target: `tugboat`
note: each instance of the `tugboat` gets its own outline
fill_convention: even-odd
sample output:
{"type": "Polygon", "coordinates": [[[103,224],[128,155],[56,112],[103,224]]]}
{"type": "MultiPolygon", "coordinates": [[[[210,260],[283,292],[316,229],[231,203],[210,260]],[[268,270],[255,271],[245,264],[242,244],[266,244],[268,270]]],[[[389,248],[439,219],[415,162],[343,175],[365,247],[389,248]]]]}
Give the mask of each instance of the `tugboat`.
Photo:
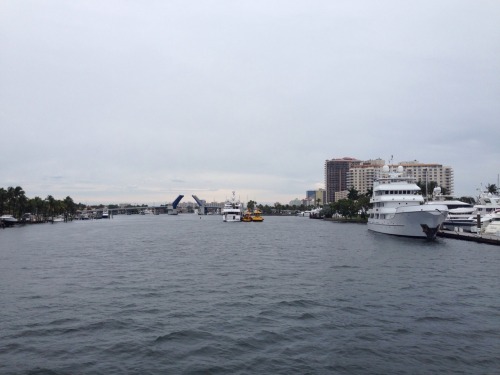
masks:
{"type": "Polygon", "coordinates": [[[397,171],[391,171],[388,165],[384,165],[381,172],[381,176],[374,181],[372,198],[370,200],[374,207],[369,210],[368,229],[377,232],[400,236],[435,239],[438,231],[448,215],[448,207],[443,204],[428,205],[424,203],[424,199],[414,177],[404,176],[404,170],[402,166],[397,167],[397,171]]]}
{"type": "Polygon", "coordinates": [[[247,209],[244,213],[243,217],[242,217],[241,221],[246,222],[251,222],[252,220],[252,213],[248,210],[247,209]]]}
{"type": "Polygon", "coordinates": [[[254,222],[263,222],[264,220],[265,219],[261,216],[262,214],[262,213],[258,208],[253,211],[251,219],[254,222]]]}

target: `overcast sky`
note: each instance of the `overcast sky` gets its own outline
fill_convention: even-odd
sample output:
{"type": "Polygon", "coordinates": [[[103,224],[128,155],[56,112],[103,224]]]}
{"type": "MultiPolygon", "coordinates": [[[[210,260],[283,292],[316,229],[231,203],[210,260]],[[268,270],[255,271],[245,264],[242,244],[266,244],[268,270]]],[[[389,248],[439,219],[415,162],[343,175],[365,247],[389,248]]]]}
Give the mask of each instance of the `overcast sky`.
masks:
{"type": "Polygon", "coordinates": [[[497,183],[500,166],[500,0],[471,0],[367,1],[346,0],[156,1],[0,0],[0,187],[22,186],[28,197],[53,195],[57,200],[69,196],[81,203],[167,203],[184,193],[184,201],[193,201],[192,194],[209,201],[222,201],[234,191],[243,200],[253,199],[259,203],[285,202],[305,197],[305,191],[324,186],[324,160],[347,156],[364,160],[375,158],[445,164],[455,169],[455,195],[474,195],[480,184],[497,183]]]}

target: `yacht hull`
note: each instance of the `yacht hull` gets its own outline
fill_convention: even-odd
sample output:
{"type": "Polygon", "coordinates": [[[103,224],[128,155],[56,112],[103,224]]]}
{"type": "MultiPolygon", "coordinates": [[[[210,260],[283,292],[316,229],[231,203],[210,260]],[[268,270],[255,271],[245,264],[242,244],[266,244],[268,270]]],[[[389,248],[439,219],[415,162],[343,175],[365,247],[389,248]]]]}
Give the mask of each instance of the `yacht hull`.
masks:
{"type": "Polygon", "coordinates": [[[422,238],[432,239],[436,238],[437,232],[447,216],[448,211],[446,206],[440,207],[441,206],[427,207],[424,204],[419,206],[413,206],[398,208],[394,214],[386,215],[390,217],[384,219],[370,218],[368,221],[368,229],[376,232],[400,236],[422,238]]]}

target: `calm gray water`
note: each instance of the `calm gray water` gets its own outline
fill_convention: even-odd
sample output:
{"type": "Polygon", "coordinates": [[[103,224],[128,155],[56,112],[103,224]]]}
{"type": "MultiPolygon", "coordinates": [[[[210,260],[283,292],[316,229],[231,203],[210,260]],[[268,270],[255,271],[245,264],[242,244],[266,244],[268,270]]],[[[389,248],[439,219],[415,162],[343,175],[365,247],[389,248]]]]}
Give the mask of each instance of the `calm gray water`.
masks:
{"type": "Polygon", "coordinates": [[[134,215],[105,220],[36,225],[0,230],[0,374],[453,374],[500,374],[500,247],[443,239],[434,242],[393,237],[367,231],[366,225],[333,223],[294,217],[266,217],[264,223],[222,223],[221,216],[142,216],[134,215]]]}

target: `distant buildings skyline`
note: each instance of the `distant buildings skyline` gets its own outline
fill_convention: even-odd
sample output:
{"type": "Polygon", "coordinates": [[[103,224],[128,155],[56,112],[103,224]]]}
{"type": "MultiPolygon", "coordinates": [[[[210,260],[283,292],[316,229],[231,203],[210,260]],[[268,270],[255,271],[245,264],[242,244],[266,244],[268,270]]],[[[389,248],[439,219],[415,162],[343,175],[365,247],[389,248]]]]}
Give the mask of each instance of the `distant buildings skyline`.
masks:
{"type": "MultiPolygon", "coordinates": [[[[354,187],[360,194],[366,194],[373,185],[373,181],[378,177],[381,167],[386,163],[381,159],[376,159],[363,161],[352,157],[326,159],[324,164],[325,202],[330,203],[346,198],[349,190],[354,187]]],[[[433,181],[442,188],[446,189],[447,194],[454,195],[454,172],[452,167],[436,163],[421,163],[416,160],[390,164],[389,166],[403,166],[407,175],[414,177],[418,181],[429,183],[433,181]]]]}

